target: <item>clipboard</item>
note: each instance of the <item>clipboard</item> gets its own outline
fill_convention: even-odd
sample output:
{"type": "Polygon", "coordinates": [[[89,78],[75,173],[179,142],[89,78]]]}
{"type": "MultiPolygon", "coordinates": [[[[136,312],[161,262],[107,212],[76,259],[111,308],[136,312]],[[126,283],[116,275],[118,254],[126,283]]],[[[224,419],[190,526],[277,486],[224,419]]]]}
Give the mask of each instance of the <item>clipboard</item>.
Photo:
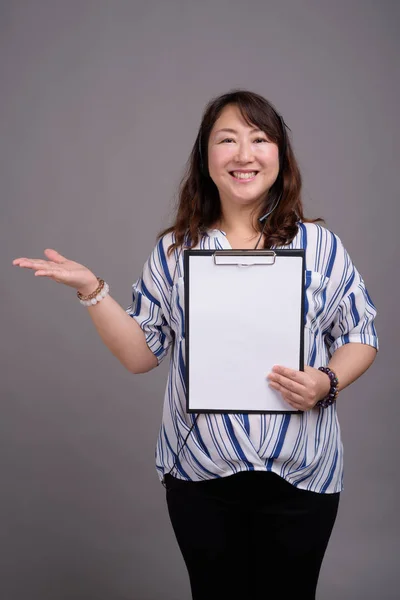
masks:
{"type": "Polygon", "coordinates": [[[303,320],[304,298],[305,250],[282,249],[276,250],[199,250],[185,249],[183,259],[184,271],[185,341],[186,367],[185,375],[186,391],[186,412],[191,413],[300,413],[283,400],[280,393],[270,387],[266,377],[276,363],[299,370],[304,370],[304,324],[303,320]]]}

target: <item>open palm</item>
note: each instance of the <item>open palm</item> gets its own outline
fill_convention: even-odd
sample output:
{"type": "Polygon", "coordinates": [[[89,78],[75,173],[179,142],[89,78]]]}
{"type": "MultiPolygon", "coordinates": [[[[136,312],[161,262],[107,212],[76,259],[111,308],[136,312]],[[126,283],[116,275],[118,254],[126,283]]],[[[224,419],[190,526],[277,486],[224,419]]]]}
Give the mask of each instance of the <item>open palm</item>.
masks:
{"type": "Polygon", "coordinates": [[[86,266],[70,260],[63,256],[53,249],[45,249],[44,253],[48,260],[22,257],[13,260],[13,265],[23,268],[27,268],[35,271],[35,276],[47,277],[59,283],[61,283],[79,290],[83,290],[93,286],[97,280],[94,274],[86,266]]]}

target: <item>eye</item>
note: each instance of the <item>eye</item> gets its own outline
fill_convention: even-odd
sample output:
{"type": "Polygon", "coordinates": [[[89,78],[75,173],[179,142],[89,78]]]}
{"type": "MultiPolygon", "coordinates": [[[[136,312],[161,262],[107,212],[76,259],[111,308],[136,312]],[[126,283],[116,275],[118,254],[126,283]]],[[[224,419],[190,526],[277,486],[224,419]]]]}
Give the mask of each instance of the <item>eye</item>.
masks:
{"type": "Polygon", "coordinates": [[[257,142],[261,142],[259,141],[264,142],[268,142],[268,140],[264,138],[258,138],[253,141],[257,142]]]}
{"type": "Polygon", "coordinates": [[[227,141],[234,141],[233,138],[226,138],[219,143],[225,143],[227,141]]]}

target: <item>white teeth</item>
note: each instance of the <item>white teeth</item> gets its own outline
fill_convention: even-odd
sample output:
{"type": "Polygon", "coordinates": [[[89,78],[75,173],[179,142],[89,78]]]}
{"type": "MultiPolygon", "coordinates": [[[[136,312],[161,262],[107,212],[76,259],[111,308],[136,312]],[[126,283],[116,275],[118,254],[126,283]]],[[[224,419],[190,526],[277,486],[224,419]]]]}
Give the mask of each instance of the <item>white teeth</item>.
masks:
{"type": "Polygon", "coordinates": [[[237,172],[233,172],[233,176],[236,178],[241,179],[249,179],[253,177],[258,173],[254,172],[249,173],[237,172]]]}

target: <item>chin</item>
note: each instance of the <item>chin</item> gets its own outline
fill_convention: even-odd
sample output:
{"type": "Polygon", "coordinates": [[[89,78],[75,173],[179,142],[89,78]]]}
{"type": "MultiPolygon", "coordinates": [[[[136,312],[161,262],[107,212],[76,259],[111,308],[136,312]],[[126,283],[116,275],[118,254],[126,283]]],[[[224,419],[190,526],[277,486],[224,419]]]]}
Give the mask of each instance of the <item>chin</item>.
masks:
{"type": "Polygon", "coordinates": [[[257,197],[246,198],[230,197],[228,201],[231,205],[246,207],[252,206],[256,206],[260,203],[260,199],[257,195],[257,197]]]}

